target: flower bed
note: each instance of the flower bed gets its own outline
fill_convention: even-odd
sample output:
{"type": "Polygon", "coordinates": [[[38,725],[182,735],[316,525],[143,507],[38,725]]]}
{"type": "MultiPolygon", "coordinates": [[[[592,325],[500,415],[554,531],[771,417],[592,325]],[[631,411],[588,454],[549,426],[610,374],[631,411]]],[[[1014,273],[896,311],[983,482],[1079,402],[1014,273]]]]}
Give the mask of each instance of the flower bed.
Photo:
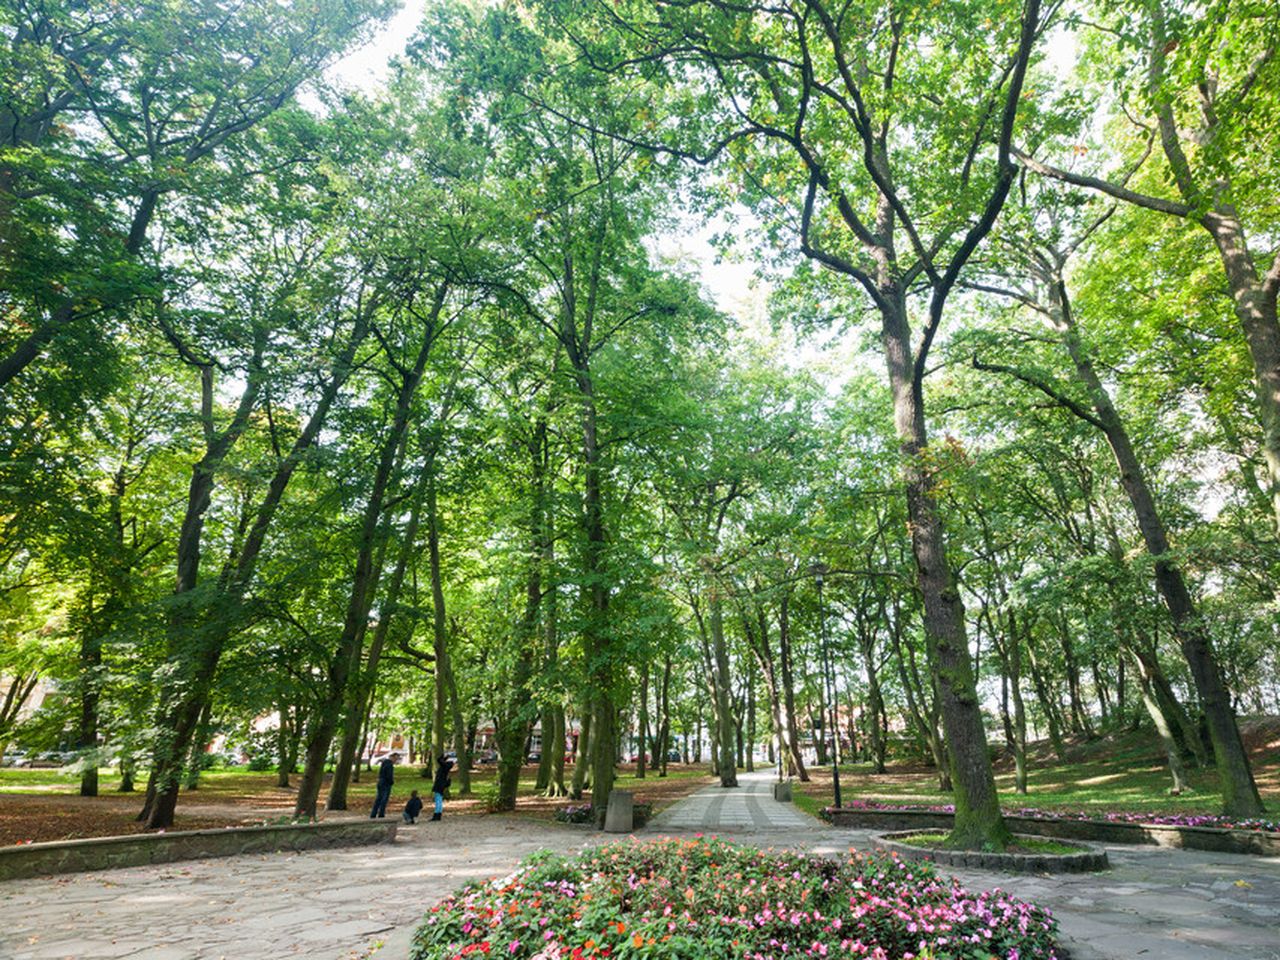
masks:
{"type": "MultiPolygon", "coordinates": [[[[1028,807],[1004,810],[1004,816],[1035,819],[1060,819],[1082,821],[1104,820],[1108,822],[1189,827],[1199,827],[1266,832],[1280,832],[1280,822],[1263,819],[1241,819],[1209,814],[1159,814],[1119,811],[1086,812],[1082,811],[1048,811],[1028,807]]],[[[875,801],[855,800],[845,804],[841,809],[892,812],[932,812],[954,814],[954,805],[927,805],[919,804],[903,805],[887,804],[875,801]]]]}
{"type": "Polygon", "coordinates": [[[998,891],[972,894],[924,864],[908,864],[894,857],[851,855],[841,859],[761,850],[714,839],[668,840],[631,841],[594,848],[571,859],[537,854],[508,877],[467,886],[431,910],[415,935],[411,960],[449,960],[478,955],[539,960],[649,957],[694,960],[735,957],[757,960],[798,956],[837,956],[905,960],[1056,960],[1056,922],[1047,911],[998,891]]]}
{"type": "MultiPolygon", "coordinates": [[[[1097,818],[1084,814],[1061,814],[1025,809],[1005,812],[1005,823],[1012,831],[1046,837],[1090,842],[1147,845],[1249,855],[1280,856],[1280,832],[1266,832],[1267,821],[1237,821],[1211,816],[1181,817],[1171,816],[1147,818],[1140,814],[1115,813],[1097,818]],[[1232,826],[1208,825],[1212,823],[1232,826]]],[[[896,831],[951,828],[954,816],[951,806],[917,807],[883,805],[862,801],[838,809],[828,808],[823,812],[837,827],[896,831]]]]}

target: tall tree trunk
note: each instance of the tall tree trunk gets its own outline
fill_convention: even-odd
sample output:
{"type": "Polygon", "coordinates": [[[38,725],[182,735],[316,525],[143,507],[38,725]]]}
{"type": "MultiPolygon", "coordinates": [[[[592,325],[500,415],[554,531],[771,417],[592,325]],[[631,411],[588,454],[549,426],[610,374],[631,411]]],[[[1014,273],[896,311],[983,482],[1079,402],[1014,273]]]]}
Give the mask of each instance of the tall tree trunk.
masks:
{"type": "Polygon", "coordinates": [[[650,747],[649,742],[649,720],[648,703],[649,681],[648,665],[647,661],[641,665],[641,680],[639,692],[639,747],[636,774],[637,779],[645,779],[646,775],[647,757],[650,747]]]}
{"type": "Polygon", "coordinates": [[[789,614],[790,594],[784,592],[779,602],[779,665],[783,702],[785,713],[784,721],[789,759],[789,766],[801,782],[809,782],[810,778],[802,756],[795,698],[795,690],[789,614]]]}
{"type": "Polygon", "coordinates": [[[229,453],[249,425],[263,382],[262,359],[266,336],[259,330],[250,372],[230,422],[219,432],[214,421],[215,397],[213,363],[200,366],[201,420],[205,442],[204,452],[192,469],[183,519],[178,533],[174,598],[168,615],[165,669],[169,680],[162,683],[151,770],[144,807],[138,817],[152,830],[171,826],[181,781],[182,769],[221,654],[220,629],[207,623],[208,609],[197,609],[193,596],[198,587],[204,517],[210,506],[216,477],[229,453]]]}
{"type": "Polygon", "coordinates": [[[458,762],[456,769],[458,777],[458,792],[460,796],[468,796],[472,793],[471,777],[474,737],[474,728],[469,730],[464,718],[450,655],[446,648],[443,659],[443,676],[448,692],[448,701],[450,710],[454,749],[458,762]]]}
{"type": "Polygon", "coordinates": [[[212,433],[212,373],[202,370],[202,405],[207,439],[205,455],[193,471],[186,512],[179,538],[176,594],[180,599],[169,619],[169,661],[177,666],[178,679],[164,689],[159,729],[167,731],[153,749],[152,768],[143,809],[138,818],[154,829],[170,827],[178,798],[176,760],[183,755],[214,676],[224,646],[242,612],[240,607],[253,577],[262,548],[290,480],[323,429],[333,403],[354,368],[355,355],[368,333],[371,313],[378,298],[371,296],[356,317],[349,337],[340,350],[314,410],[286,456],[278,464],[252,524],[217,600],[218,619],[188,633],[184,626],[190,618],[184,594],[195,588],[200,556],[200,537],[204,513],[209,505],[215,471],[244,427],[256,400],[256,388],[246,387],[232,422],[220,435],[212,433]],[[184,656],[185,645],[193,638],[198,641],[193,655],[184,656]]]}
{"type": "MultiPolygon", "coordinates": [[[[1119,468],[1121,483],[1129,500],[1148,553],[1153,557],[1157,587],[1171,616],[1182,653],[1190,669],[1207,720],[1226,816],[1257,817],[1265,811],[1238,728],[1229,694],[1220,672],[1207,628],[1191,596],[1181,570],[1173,558],[1164,522],[1126,429],[1081,340],[1064,281],[1059,273],[1049,277],[1046,315],[1059,334],[1073,362],[1078,380],[1087,390],[1094,415],[1077,409],[1104,434],[1119,468]]],[[[1280,404],[1280,339],[1278,335],[1273,369],[1277,390],[1272,397],[1280,404]]],[[[1280,440],[1280,406],[1277,406],[1277,436],[1280,440]]]]}
{"type": "Polygon", "coordinates": [[[418,553],[417,538],[427,485],[419,483],[415,490],[407,523],[400,539],[400,547],[386,592],[379,606],[379,616],[363,671],[358,672],[350,686],[342,739],[337,762],[326,803],[326,810],[346,810],[348,786],[353,776],[358,780],[359,748],[363,746],[363,724],[368,722],[382,652],[396,616],[400,597],[408,568],[418,553]]]}
{"type": "Polygon", "coordinates": [[[1135,657],[1140,673],[1140,692],[1143,703],[1149,714],[1166,755],[1170,773],[1173,783],[1172,793],[1178,795],[1191,789],[1182,763],[1180,751],[1167,718],[1154,695],[1151,680],[1145,671],[1143,662],[1135,657]]]}
{"type": "Polygon", "coordinates": [[[436,290],[412,367],[401,371],[392,423],[383,439],[371,488],[363,513],[351,588],[341,634],[327,667],[322,697],[314,713],[306,747],[304,768],[294,812],[296,818],[314,818],[326,760],[341,715],[353,669],[357,668],[359,653],[381,572],[373,561],[379,545],[377,536],[396,460],[406,432],[413,399],[421,382],[429,354],[438,334],[438,321],[448,289],[442,283],[436,290]]]}
{"type": "MultiPolygon", "coordinates": [[[[87,758],[81,775],[79,792],[81,796],[96,797],[99,789],[98,776],[99,760],[97,756],[99,729],[99,705],[102,677],[103,631],[92,615],[81,631],[78,669],[80,710],[79,735],[79,746],[87,758]]],[[[0,742],[0,751],[5,746],[0,742]]]]}
{"type": "Polygon", "coordinates": [[[290,750],[291,742],[296,742],[291,735],[291,722],[289,706],[282,697],[277,701],[278,721],[276,733],[277,761],[277,786],[281,788],[288,788],[290,784],[289,776],[293,771],[293,764],[296,760],[296,753],[290,758],[290,750]]]}
{"type": "MultiPolygon", "coordinates": [[[[552,761],[550,778],[543,796],[554,797],[562,797],[568,794],[564,779],[565,759],[567,743],[565,708],[561,705],[555,705],[551,711],[553,725],[550,743],[552,761]]],[[[544,754],[548,748],[544,740],[544,754]]]]}
{"type": "Polygon", "coordinates": [[[1062,737],[1060,717],[1057,706],[1050,693],[1051,687],[1045,675],[1041,669],[1032,638],[1028,635],[1028,646],[1029,664],[1033,683],[1038,701],[1044,713],[1052,747],[1059,763],[1065,764],[1067,760],[1064,741],[1062,737]]]}
{"type": "Polygon", "coordinates": [[[582,798],[585,787],[587,770],[590,762],[590,738],[592,722],[592,715],[588,704],[581,717],[579,734],[575,746],[575,766],[570,789],[570,797],[578,800],[582,798]]]}
{"type": "Polygon", "coordinates": [[[1015,769],[1015,789],[1017,793],[1025,795],[1027,791],[1027,732],[1025,706],[1021,690],[1022,672],[1022,644],[1019,636],[1016,616],[1011,609],[1007,616],[1008,632],[1006,640],[1007,650],[1007,666],[1013,709],[1013,721],[1015,769]]]}
{"type": "Polygon", "coordinates": [[[729,665],[727,645],[723,627],[723,612],[719,584],[711,583],[708,601],[709,624],[712,649],[712,675],[714,694],[713,704],[715,709],[717,774],[722,788],[737,787],[735,755],[735,739],[736,723],[731,702],[729,665]]]}
{"type": "Polygon", "coordinates": [[[666,777],[668,772],[668,763],[671,746],[670,690],[671,670],[672,663],[670,654],[665,654],[664,659],[660,693],[659,707],[660,723],[658,741],[658,754],[660,758],[661,767],[659,777],[666,777]]]}
{"type": "Polygon", "coordinates": [[[933,493],[932,475],[924,459],[927,455],[922,389],[915,373],[906,321],[900,305],[897,310],[882,310],[883,328],[882,342],[889,371],[897,430],[902,444],[903,474],[918,585],[923,602],[925,634],[939,697],[955,793],[955,823],[951,842],[964,848],[1003,847],[1009,839],[999,807],[966,635],[962,602],[948,563],[942,522],[933,493]]]}
{"type": "MultiPolygon", "coordinates": [[[[517,648],[514,669],[505,703],[501,707],[501,721],[498,726],[499,758],[497,806],[499,810],[511,810],[515,808],[520,772],[525,758],[524,747],[533,724],[535,703],[529,689],[534,667],[538,637],[538,615],[543,592],[542,581],[545,543],[548,538],[545,518],[550,507],[547,486],[547,425],[545,419],[540,419],[528,444],[530,458],[529,519],[525,609],[516,631],[517,648]]],[[[542,645],[545,656],[545,636],[542,645]]]]}

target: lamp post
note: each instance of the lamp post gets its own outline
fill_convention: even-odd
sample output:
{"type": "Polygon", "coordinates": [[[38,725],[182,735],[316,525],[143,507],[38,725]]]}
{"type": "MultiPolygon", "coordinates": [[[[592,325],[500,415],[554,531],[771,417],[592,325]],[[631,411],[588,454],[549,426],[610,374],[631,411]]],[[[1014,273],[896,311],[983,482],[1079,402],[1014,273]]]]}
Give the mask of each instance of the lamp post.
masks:
{"type": "Polygon", "coordinates": [[[823,598],[824,577],[826,572],[825,565],[816,562],[811,569],[814,577],[818,595],[820,644],[822,653],[824,678],[830,710],[830,729],[832,733],[832,763],[834,802],[836,808],[842,807],[841,790],[838,766],[839,744],[839,731],[834,688],[834,676],[825,627],[825,610],[823,598]]]}

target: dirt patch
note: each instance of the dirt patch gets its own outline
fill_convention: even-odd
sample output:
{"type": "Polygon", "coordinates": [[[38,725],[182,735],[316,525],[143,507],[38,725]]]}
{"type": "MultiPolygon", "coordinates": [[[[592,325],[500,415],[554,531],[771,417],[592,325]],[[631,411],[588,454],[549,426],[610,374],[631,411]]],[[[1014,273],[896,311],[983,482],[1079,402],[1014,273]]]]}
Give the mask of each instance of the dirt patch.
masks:
{"type": "MultiPolygon", "coordinates": [[[[93,797],[60,796],[0,795],[0,845],[134,834],[145,832],[142,824],[135,820],[142,803],[141,794],[93,797]]],[[[223,811],[211,813],[202,807],[200,811],[184,812],[180,808],[175,818],[174,830],[191,830],[223,827],[258,821],[232,806],[223,811]]]]}
{"type": "MultiPolygon", "coordinates": [[[[143,803],[143,793],[120,794],[108,791],[97,797],[82,797],[73,792],[75,785],[71,780],[51,786],[33,786],[30,793],[0,792],[0,845],[137,834],[146,830],[135,818],[143,803]]],[[[295,805],[296,789],[277,787],[274,774],[227,774],[206,778],[199,790],[182,793],[172,830],[190,830],[252,825],[290,815],[295,805]]],[[[653,804],[655,812],[713,782],[711,777],[688,775],[623,782],[618,788],[634,790],[637,802],[653,804]]],[[[591,803],[589,790],[581,800],[542,797],[524,789],[512,815],[523,819],[552,820],[557,809],[570,804],[591,803]]],[[[487,816],[478,794],[493,777],[490,770],[472,776],[473,796],[452,798],[445,807],[449,816],[487,816]]],[[[389,815],[398,817],[412,789],[419,789],[430,806],[429,785],[401,770],[388,810],[389,815]]],[[[329,816],[366,816],[372,799],[372,783],[353,784],[348,812],[329,816]]]]}

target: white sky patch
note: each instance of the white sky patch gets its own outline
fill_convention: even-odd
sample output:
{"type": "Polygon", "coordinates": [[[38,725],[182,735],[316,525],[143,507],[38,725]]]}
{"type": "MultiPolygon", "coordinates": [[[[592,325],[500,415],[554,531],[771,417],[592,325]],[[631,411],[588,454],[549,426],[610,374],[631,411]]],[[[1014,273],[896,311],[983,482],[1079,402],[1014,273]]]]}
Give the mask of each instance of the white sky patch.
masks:
{"type": "Polygon", "coordinates": [[[326,78],[332,83],[357,89],[365,93],[371,93],[389,78],[391,60],[403,54],[407,43],[416,32],[423,18],[429,0],[403,0],[400,8],[366,44],[352,51],[331,66],[326,73],[326,78]]]}

